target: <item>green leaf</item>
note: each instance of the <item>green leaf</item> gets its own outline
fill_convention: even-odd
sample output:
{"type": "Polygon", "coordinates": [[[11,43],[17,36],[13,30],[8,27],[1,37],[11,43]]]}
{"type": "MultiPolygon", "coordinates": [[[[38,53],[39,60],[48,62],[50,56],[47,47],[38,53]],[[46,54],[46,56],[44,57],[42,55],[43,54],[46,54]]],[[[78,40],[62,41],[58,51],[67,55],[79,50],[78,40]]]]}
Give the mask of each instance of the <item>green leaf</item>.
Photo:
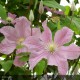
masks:
{"type": "Polygon", "coordinates": [[[35,0],[34,10],[35,9],[36,9],[38,2],[38,0],[35,0]]]}
{"type": "MultiPolygon", "coordinates": [[[[73,26],[69,26],[72,27],[70,28],[74,30],[76,34],[80,34],[80,18],[74,17],[73,16],[71,24],[73,26]]],[[[72,18],[68,17],[69,20],[71,20],[71,19],[72,18]]]]}
{"type": "Polygon", "coordinates": [[[36,74],[38,75],[42,75],[44,70],[45,70],[47,65],[46,60],[42,59],[44,60],[42,60],[38,63],[34,69],[34,72],[38,73],[36,74]]]}
{"type": "Polygon", "coordinates": [[[72,23],[71,21],[71,17],[67,16],[65,17],[61,17],[60,21],[61,19],[60,23],[61,21],[61,25],[62,27],[66,26],[72,29],[75,33],[76,34],[80,34],[80,27],[79,18],[74,17],[76,18],[72,18],[72,23]]]}
{"type": "Polygon", "coordinates": [[[29,57],[30,56],[23,56],[19,58],[20,60],[24,62],[27,61],[28,61],[29,57]]]}
{"type": "Polygon", "coordinates": [[[80,18],[74,17],[73,16],[72,22],[76,25],[79,30],[80,30],[80,18]]]}
{"type": "Polygon", "coordinates": [[[65,9],[65,15],[69,15],[70,11],[70,7],[68,6],[65,7],[66,11],[65,9]]]}
{"type": "Polygon", "coordinates": [[[30,0],[23,0],[23,4],[26,4],[30,2],[30,0]]]}
{"type": "Polygon", "coordinates": [[[60,21],[58,21],[58,25],[57,28],[58,30],[61,29],[60,21]]]}
{"type": "Polygon", "coordinates": [[[0,43],[4,38],[4,36],[0,36],[0,43]]]}
{"type": "Polygon", "coordinates": [[[9,73],[12,75],[24,75],[28,74],[30,72],[27,73],[27,71],[22,69],[23,68],[15,67],[11,70],[10,71],[9,73]]]}
{"type": "Polygon", "coordinates": [[[52,31],[56,29],[57,27],[56,28],[57,25],[51,21],[49,21],[48,24],[48,26],[51,30],[52,31]]]}
{"type": "Polygon", "coordinates": [[[51,1],[43,1],[43,4],[46,6],[53,8],[57,8],[62,10],[65,11],[65,8],[59,4],[54,0],[49,0],[51,1]]]}
{"type": "Polygon", "coordinates": [[[4,9],[2,5],[0,5],[0,16],[2,19],[6,19],[7,16],[5,8],[4,9]]]}
{"type": "Polygon", "coordinates": [[[25,46],[20,44],[16,46],[16,49],[20,49],[24,47],[25,46]]]}
{"type": "Polygon", "coordinates": [[[6,73],[11,69],[13,62],[12,60],[7,60],[9,61],[2,61],[1,63],[3,70],[4,68],[5,73],[6,73]]]}
{"type": "Polygon", "coordinates": [[[31,53],[29,52],[23,52],[19,54],[16,55],[19,56],[27,56],[31,53]]]}

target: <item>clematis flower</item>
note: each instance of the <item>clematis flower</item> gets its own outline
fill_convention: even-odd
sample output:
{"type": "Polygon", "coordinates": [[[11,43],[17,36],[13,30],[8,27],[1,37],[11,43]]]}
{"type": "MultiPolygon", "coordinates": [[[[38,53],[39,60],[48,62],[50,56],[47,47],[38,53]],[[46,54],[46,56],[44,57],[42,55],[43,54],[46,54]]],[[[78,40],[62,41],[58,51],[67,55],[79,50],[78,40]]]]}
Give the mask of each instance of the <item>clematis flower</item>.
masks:
{"type": "Polygon", "coordinates": [[[6,25],[6,24],[10,23],[14,24],[14,20],[16,19],[16,15],[9,12],[8,14],[8,18],[7,16],[6,20],[4,20],[0,19],[0,22],[6,25]]]}
{"type": "Polygon", "coordinates": [[[79,57],[80,53],[80,48],[74,44],[70,44],[69,46],[65,46],[63,45],[71,41],[73,35],[73,31],[70,29],[66,27],[64,27],[60,30],[59,30],[55,33],[54,40],[52,38],[52,34],[50,30],[47,26],[46,20],[45,22],[43,22],[44,31],[43,32],[40,37],[41,38],[35,38],[34,36],[34,40],[32,37],[27,40],[25,40],[24,44],[27,45],[32,46],[28,48],[32,49],[31,50],[30,49],[31,53],[29,61],[31,71],[35,66],[36,66],[38,62],[44,58],[45,59],[47,59],[48,65],[54,66],[52,65],[54,65],[58,67],[58,70],[61,75],[65,75],[67,73],[68,69],[68,64],[67,59],[74,60],[72,59],[77,59],[79,57]]]}
{"type": "MultiPolygon", "coordinates": [[[[16,21],[15,19],[16,23],[14,27],[10,26],[5,26],[0,29],[0,31],[5,37],[5,39],[1,42],[0,47],[0,52],[4,54],[8,54],[7,55],[12,53],[16,48],[17,50],[17,54],[23,52],[27,52],[28,50],[26,46],[24,44],[23,46],[23,41],[24,43],[25,39],[29,38],[30,35],[31,37],[31,30],[30,26],[31,24],[27,19],[26,17],[19,17],[21,18],[17,18],[16,21]]],[[[36,37],[40,35],[40,29],[38,28],[33,28],[32,31],[32,36],[36,36],[36,37]]],[[[20,62],[16,62],[14,59],[14,65],[15,63],[18,67],[20,62]]],[[[19,61],[18,58],[19,57],[14,58],[18,60],[16,61],[19,61]]]]}

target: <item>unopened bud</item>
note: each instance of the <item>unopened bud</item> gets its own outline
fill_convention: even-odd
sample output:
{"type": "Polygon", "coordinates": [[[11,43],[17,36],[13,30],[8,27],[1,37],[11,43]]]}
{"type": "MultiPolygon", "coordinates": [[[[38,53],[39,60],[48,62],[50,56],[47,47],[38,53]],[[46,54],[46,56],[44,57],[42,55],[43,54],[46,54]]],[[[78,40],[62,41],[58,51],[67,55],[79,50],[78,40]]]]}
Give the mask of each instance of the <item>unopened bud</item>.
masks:
{"type": "Polygon", "coordinates": [[[39,13],[42,14],[43,14],[44,10],[43,3],[43,1],[41,0],[39,6],[39,13]]]}
{"type": "Polygon", "coordinates": [[[29,20],[32,22],[34,19],[34,14],[32,10],[30,10],[29,20]]]}
{"type": "Polygon", "coordinates": [[[76,9],[74,1],[72,1],[71,6],[71,11],[75,11],[76,9]]]}

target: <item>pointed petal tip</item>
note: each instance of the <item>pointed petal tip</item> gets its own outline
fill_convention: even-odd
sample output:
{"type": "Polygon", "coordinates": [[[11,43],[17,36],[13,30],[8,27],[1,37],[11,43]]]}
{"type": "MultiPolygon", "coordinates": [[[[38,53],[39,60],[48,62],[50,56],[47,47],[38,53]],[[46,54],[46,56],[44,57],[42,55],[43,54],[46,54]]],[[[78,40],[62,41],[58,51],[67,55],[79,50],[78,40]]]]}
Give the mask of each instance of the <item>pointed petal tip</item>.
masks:
{"type": "Polygon", "coordinates": [[[54,42],[60,46],[64,45],[64,44],[68,43],[72,40],[73,32],[71,29],[67,27],[63,27],[62,29],[57,31],[55,34],[54,38],[54,42]]]}

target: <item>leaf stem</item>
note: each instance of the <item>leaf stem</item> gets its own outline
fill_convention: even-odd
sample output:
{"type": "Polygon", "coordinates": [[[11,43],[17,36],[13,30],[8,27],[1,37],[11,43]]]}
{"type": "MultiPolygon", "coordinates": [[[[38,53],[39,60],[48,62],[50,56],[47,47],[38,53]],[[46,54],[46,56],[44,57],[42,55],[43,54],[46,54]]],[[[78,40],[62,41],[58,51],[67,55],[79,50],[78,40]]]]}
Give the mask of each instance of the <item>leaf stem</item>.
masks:
{"type": "Polygon", "coordinates": [[[75,12],[72,12],[71,20],[70,23],[70,27],[73,19],[74,13],[75,12]]]}

